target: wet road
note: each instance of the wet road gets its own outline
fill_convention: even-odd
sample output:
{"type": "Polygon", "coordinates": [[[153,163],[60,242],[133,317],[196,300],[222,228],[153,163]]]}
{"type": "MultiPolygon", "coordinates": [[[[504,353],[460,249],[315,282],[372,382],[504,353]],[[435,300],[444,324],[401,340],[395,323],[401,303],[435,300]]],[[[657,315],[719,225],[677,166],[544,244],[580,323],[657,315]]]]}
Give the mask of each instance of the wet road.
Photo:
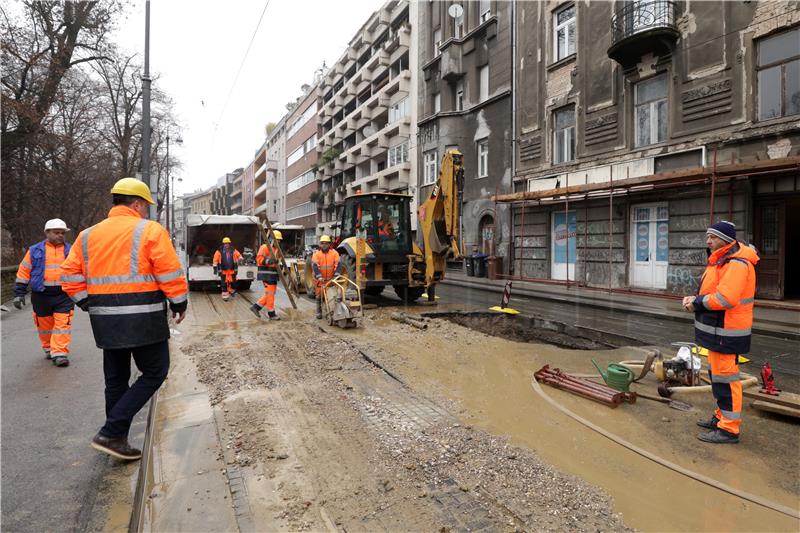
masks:
{"type": "MultiPolygon", "coordinates": [[[[95,345],[90,329],[88,315],[78,310],[74,319],[70,367],[56,367],[44,357],[34,328],[30,304],[19,312],[14,308],[2,314],[2,525],[4,531],[67,531],[93,529],[101,509],[108,501],[108,494],[102,493],[103,481],[108,475],[119,475],[124,466],[109,457],[90,448],[89,441],[104,421],[102,353],[95,345]]],[[[136,445],[141,445],[144,426],[145,407],[131,429],[131,440],[136,445]]]]}
{"type": "MultiPolygon", "coordinates": [[[[511,306],[525,314],[536,314],[552,320],[636,338],[649,345],[666,346],[675,341],[692,341],[694,333],[691,324],[680,322],[667,318],[661,318],[618,310],[606,310],[591,306],[528,297],[517,294],[512,296],[511,306]]],[[[753,335],[750,362],[745,370],[757,374],[765,361],[770,361],[781,386],[788,390],[800,391],[800,343],[795,340],[787,340],[765,335],[753,335]]],[[[441,284],[436,288],[440,303],[455,304],[482,310],[500,303],[500,295],[495,292],[461,287],[449,284],[441,284]]]]}

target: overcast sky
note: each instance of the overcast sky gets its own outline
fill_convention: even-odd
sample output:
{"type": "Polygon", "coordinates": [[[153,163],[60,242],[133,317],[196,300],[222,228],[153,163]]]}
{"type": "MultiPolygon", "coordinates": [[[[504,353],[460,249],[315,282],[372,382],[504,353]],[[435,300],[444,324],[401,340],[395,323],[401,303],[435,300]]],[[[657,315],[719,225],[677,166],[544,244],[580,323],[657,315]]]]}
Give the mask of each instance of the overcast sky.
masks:
{"type": "MultiPolygon", "coordinates": [[[[299,96],[301,85],[312,82],[314,72],[325,60],[329,66],[341,56],[351,38],[372,13],[382,5],[382,0],[270,0],[263,19],[224,113],[223,106],[266,1],[246,0],[211,1],[203,0],[152,0],[151,8],[150,72],[161,76],[157,83],[175,100],[177,115],[183,127],[180,133],[184,143],[180,148],[171,143],[170,151],[181,158],[184,166],[179,175],[184,181],[176,186],[177,193],[183,193],[210,186],[224,173],[248,164],[264,140],[264,127],[269,122],[277,122],[286,112],[285,105],[299,96]]],[[[135,0],[129,11],[128,19],[120,27],[117,40],[125,49],[144,54],[144,0],[135,0]]]]}

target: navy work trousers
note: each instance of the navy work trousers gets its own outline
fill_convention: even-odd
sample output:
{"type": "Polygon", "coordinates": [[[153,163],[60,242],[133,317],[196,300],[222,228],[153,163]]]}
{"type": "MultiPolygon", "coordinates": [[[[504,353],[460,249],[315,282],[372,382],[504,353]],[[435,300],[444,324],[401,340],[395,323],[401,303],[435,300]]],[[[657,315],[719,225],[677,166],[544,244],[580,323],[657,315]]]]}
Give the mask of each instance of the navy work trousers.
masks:
{"type": "Polygon", "coordinates": [[[100,431],[101,435],[110,438],[122,438],[127,437],[133,418],[160,387],[167,375],[170,362],[169,357],[168,340],[149,345],[125,349],[104,349],[105,398],[106,404],[106,422],[100,431]],[[133,384],[129,385],[131,373],[131,356],[142,374],[133,384]]]}

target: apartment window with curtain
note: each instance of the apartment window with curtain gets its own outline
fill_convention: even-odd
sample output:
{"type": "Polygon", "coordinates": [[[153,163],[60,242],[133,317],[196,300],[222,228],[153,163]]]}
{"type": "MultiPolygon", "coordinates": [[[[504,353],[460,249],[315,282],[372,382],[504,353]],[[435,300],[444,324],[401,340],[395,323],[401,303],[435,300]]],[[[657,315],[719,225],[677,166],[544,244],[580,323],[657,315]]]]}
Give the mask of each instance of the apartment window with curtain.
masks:
{"type": "Polygon", "coordinates": [[[459,80],[454,87],[454,95],[455,111],[462,111],[464,107],[463,105],[464,101],[464,89],[463,80],[459,80]]]}
{"type": "Polygon", "coordinates": [[[575,54],[576,36],[576,9],[574,4],[563,7],[553,14],[553,25],[554,63],[575,54]]]}
{"type": "Polygon", "coordinates": [[[553,134],[553,163],[562,163],[571,161],[575,159],[575,147],[576,143],[575,122],[575,105],[570,105],[555,111],[553,114],[554,129],[553,134]]]}
{"type": "Polygon", "coordinates": [[[489,147],[488,138],[485,138],[477,142],[477,152],[478,156],[477,167],[478,172],[476,177],[481,178],[488,177],[488,161],[489,147]]]}
{"type": "Polygon", "coordinates": [[[390,148],[388,152],[388,166],[389,168],[394,166],[408,161],[408,141],[390,148]]]}
{"type": "Polygon", "coordinates": [[[405,117],[409,115],[408,97],[406,97],[401,100],[390,106],[389,111],[388,122],[392,123],[405,117]]]}
{"type": "Polygon", "coordinates": [[[441,94],[437,92],[433,96],[433,112],[438,114],[441,110],[441,94]]]}
{"type": "Polygon", "coordinates": [[[480,0],[479,5],[480,23],[482,23],[489,19],[492,15],[491,10],[491,4],[490,0],[480,0]]]}
{"type": "Polygon", "coordinates": [[[668,109],[667,105],[667,75],[662,75],[637,83],[635,87],[635,111],[634,115],[635,125],[635,146],[639,147],[662,142],[666,140],[667,136],[668,109]]]}
{"type": "Polygon", "coordinates": [[[798,114],[800,114],[800,27],[760,40],[758,44],[757,68],[758,86],[758,120],[765,120],[798,114]]]}
{"type": "Polygon", "coordinates": [[[424,164],[423,185],[431,185],[436,182],[438,175],[438,155],[437,150],[430,150],[424,153],[424,164]]]}
{"type": "Polygon", "coordinates": [[[442,32],[441,27],[434,30],[433,35],[433,40],[434,58],[440,54],[440,48],[442,41],[442,32]]]}
{"type": "Polygon", "coordinates": [[[479,69],[479,101],[482,102],[488,99],[489,95],[489,66],[485,65],[479,69]]]}
{"type": "Polygon", "coordinates": [[[464,10],[462,5],[461,16],[453,19],[453,37],[459,39],[463,37],[465,33],[464,20],[464,10]]]}

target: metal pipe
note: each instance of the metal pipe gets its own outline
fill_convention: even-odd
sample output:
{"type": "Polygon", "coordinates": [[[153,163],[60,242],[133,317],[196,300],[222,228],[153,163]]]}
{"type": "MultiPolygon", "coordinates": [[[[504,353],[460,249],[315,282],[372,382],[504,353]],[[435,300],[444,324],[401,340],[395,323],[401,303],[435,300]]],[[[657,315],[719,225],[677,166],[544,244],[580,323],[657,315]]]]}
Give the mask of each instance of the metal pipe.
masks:
{"type": "Polygon", "coordinates": [[[609,269],[608,274],[608,291],[611,292],[612,288],[612,245],[613,237],[612,233],[613,221],[613,165],[610,166],[609,181],[609,224],[608,261],[608,265],[609,269]]]}
{"type": "MultiPolygon", "coordinates": [[[[567,283],[566,286],[568,290],[570,288],[569,269],[569,236],[570,232],[569,215],[569,197],[567,194],[565,204],[565,216],[566,238],[565,254],[566,262],[565,266],[566,268],[566,279],[567,283]]],[[[567,189],[569,186],[569,173],[566,173],[565,181],[567,189]]]]}
{"type": "Polygon", "coordinates": [[[144,70],[142,76],[142,146],[141,173],[142,181],[149,185],[151,194],[155,203],[149,207],[149,218],[155,221],[157,217],[158,189],[157,177],[151,175],[150,169],[151,129],[150,112],[151,90],[151,80],[149,72],[150,28],[150,0],[147,0],[145,4],[145,36],[144,59],[144,70]]]}
{"type": "Polygon", "coordinates": [[[715,146],[714,150],[712,171],[711,180],[710,205],[710,215],[709,226],[713,225],[714,221],[714,212],[715,190],[716,180],[717,158],[717,147],[715,146]]]}

